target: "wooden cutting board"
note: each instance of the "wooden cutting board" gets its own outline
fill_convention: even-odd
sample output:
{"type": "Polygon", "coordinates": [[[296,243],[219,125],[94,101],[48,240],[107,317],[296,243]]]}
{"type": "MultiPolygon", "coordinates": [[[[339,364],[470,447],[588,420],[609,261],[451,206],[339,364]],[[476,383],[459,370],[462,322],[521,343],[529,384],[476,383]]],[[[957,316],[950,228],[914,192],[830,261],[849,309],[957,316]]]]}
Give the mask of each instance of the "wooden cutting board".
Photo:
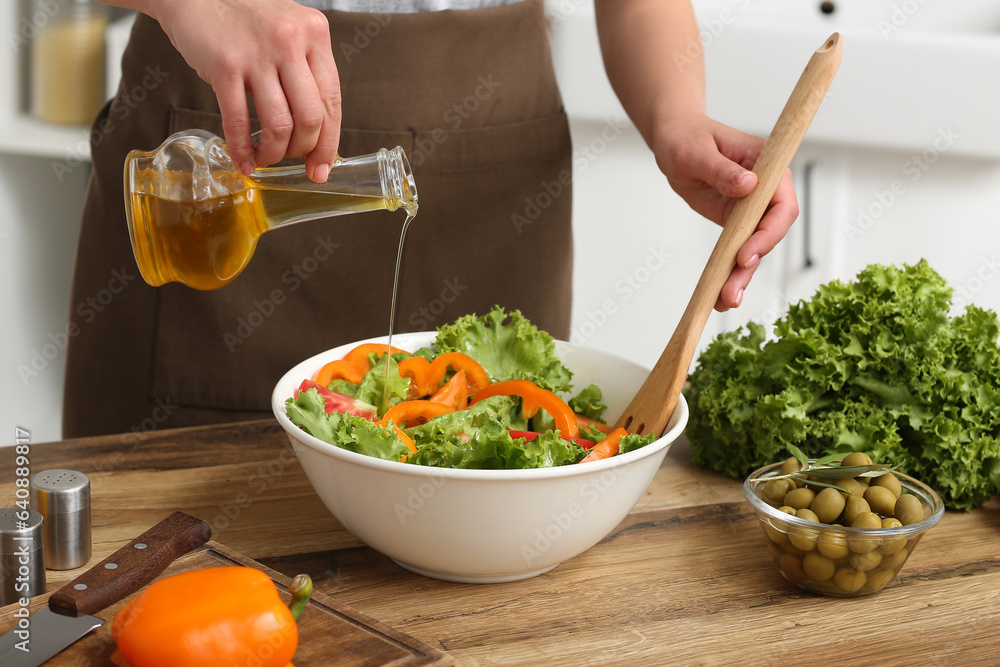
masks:
{"type": "MultiPolygon", "coordinates": [[[[341,667],[394,665],[393,667],[428,666],[443,667],[454,663],[451,656],[421,641],[400,632],[366,615],[319,592],[314,592],[308,607],[299,618],[298,625],[300,640],[294,660],[295,667],[326,666],[335,664],[341,667]]],[[[286,604],[290,597],[287,591],[290,578],[214,541],[210,541],[203,546],[179,558],[166,569],[160,578],[196,569],[223,566],[250,566],[262,571],[273,580],[286,604]]],[[[45,664],[55,666],[86,665],[94,667],[112,666],[109,658],[114,649],[110,629],[113,616],[131,598],[127,598],[96,615],[110,622],[73,644],[45,664]]],[[[0,609],[0,635],[14,626],[16,604],[0,609]]],[[[47,604],[50,593],[33,598],[30,608],[32,613],[47,604]]]]}

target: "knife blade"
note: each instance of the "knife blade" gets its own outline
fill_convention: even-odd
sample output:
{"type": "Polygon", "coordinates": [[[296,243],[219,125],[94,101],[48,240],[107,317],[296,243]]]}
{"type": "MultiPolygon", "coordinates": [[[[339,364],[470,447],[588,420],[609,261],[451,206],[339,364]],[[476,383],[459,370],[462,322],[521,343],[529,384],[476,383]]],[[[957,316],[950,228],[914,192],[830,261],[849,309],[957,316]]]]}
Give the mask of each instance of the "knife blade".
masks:
{"type": "Polygon", "coordinates": [[[200,519],[181,512],[175,512],[111,555],[51,595],[47,606],[33,614],[0,638],[0,665],[7,667],[37,667],[88,633],[104,624],[105,620],[93,615],[139,590],[158,576],[175,559],[209,540],[211,536],[210,526],[200,519]]]}

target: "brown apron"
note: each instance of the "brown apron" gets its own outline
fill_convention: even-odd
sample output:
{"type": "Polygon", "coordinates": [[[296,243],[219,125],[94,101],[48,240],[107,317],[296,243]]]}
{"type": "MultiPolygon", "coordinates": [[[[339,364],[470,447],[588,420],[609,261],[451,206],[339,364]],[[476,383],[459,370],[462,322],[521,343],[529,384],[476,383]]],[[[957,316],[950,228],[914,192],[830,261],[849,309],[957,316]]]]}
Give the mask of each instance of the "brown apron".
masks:
{"type": "MultiPolygon", "coordinates": [[[[152,150],[174,131],[198,127],[223,135],[215,94],[184,61],[156,22],[140,15],[124,58],[122,86],[95,122],[92,134],[94,168],[88,190],[74,276],[63,423],[63,437],[129,432],[267,417],[273,384],[296,362],[333,346],[387,333],[393,271],[403,212],[365,213],[305,223],[264,234],[246,271],[229,286],[205,293],[175,283],[152,289],[139,277],[125,225],[122,167],[129,149],[152,150]]],[[[345,100],[340,154],[351,156],[400,145],[411,159],[421,208],[407,235],[396,316],[396,331],[430,330],[468,312],[483,313],[496,304],[518,310],[561,339],[569,333],[572,260],[569,130],[553,73],[542,0],[530,0],[496,8],[397,15],[327,12],[345,100]]]]}

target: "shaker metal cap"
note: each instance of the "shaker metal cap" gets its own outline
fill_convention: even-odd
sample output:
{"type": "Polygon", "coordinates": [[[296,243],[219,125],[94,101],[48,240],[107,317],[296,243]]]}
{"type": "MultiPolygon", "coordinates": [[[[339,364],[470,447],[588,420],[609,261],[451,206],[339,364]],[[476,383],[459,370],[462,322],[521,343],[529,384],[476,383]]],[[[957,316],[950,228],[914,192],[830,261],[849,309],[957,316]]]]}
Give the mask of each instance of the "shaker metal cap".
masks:
{"type": "Polygon", "coordinates": [[[77,512],[90,507],[91,502],[90,495],[90,480],[86,474],[68,469],[52,469],[37,473],[30,480],[30,505],[46,516],[57,514],[77,512]]]}
{"type": "Polygon", "coordinates": [[[28,520],[23,522],[18,518],[18,514],[24,511],[16,507],[0,509],[0,555],[10,555],[23,553],[22,546],[30,543],[30,552],[42,548],[44,541],[43,526],[44,522],[41,514],[33,509],[28,509],[28,520]]]}

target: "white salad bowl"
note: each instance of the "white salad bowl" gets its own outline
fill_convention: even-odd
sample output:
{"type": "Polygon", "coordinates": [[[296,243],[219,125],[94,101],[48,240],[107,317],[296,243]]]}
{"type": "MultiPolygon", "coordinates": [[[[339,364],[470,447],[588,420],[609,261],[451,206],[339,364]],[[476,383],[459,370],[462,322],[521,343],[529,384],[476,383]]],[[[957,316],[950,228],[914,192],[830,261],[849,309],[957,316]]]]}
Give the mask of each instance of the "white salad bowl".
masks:
{"type": "MultiPolygon", "coordinates": [[[[358,343],[387,342],[384,336],[337,347],[309,358],[289,370],[274,387],[271,405],[314,489],[331,513],[355,536],[406,569],[436,579],[473,583],[507,582],[537,576],[588,549],[609,534],[638,502],[668,451],[687,423],[689,410],[682,396],[663,436],[644,448],[596,462],[527,470],[477,470],[436,468],[378,459],[342,449],[311,436],[292,423],[285,413],[285,400],[293,396],[298,386],[329,361],[341,358],[358,343]]],[[[648,374],[648,369],[611,354],[556,340],[557,355],[572,372],[575,393],[592,383],[602,388],[610,422],[622,413],[648,374]]],[[[395,334],[392,345],[411,351],[434,344],[436,332],[395,334]]]]}

